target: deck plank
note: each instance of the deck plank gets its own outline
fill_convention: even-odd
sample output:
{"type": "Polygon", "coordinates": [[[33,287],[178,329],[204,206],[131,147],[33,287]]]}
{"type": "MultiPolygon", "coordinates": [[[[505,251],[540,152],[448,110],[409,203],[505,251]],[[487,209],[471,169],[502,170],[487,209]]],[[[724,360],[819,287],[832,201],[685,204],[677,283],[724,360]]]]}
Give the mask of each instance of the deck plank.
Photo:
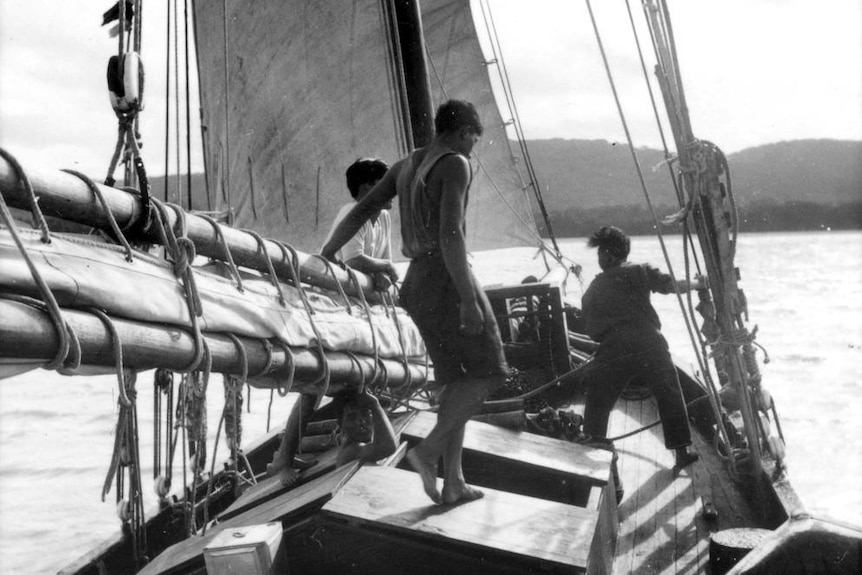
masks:
{"type": "Polygon", "coordinates": [[[209,529],[205,535],[189,538],[167,549],[141,570],[138,575],[151,575],[165,573],[196,560],[203,565],[202,555],[204,549],[222,530],[243,526],[255,525],[275,521],[284,521],[318,507],[331,498],[347,478],[351,476],[359,466],[358,461],[342,466],[315,480],[300,486],[252,509],[216,525],[209,529]]]}
{"type": "MultiPolygon", "coordinates": [[[[634,544],[635,531],[638,524],[637,500],[639,491],[640,468],[642,459],[636,456],[640,448],[640,434],[615,442],[619,456],[618,465],[622,484],[625,490],[625,495],[619,508],[621,520],[617,544],[618,550],[614,565],[614,572],[627,574],[632,572],[635,551],[634,544]]],[[[618,402],[614,415],[614,426],[609,428],[609,435],[613,437],[628,433],[638,428],[642,422],[640,402],[618,402]]]]}
{"type": "MultiPolygon", "coordinates": [[[[657,427],[616,442],[620,460],[618,464],[626,495],[620,507],[621,520],[613,572],[617,574],[668,573],[687,575],[702,573],[707,569],[709,536],[713,530],[759,524],[711,445],[693,429],[693,447],[700,455],[699,461],[676,473],[673,469],[673,453],[665,449],[661,428],[657,427]],[[701,497],[710,497],[719,514],[719,521],[711,525],[702,517],[701,497]]],[[[659,418],[653,399],[642,401],[618,401],[609,428],[609,436],[621,435],[659,418]]]]}
{"type": "MultiPolygon", "coordinates": [[[[232,504],[219,515],[219,520],[226,520],[266,501],[270,500],[291,489],[282,485],[280,476],[263,478],[256,484],[250,487],[232,504]]],[[[317,462],[314,466],[299,473],[298,482],[300,484],[309,482],[335,469],[335,465],[337,454],[337,447],[317,455],[317,462]]]]}
{"type": "Polygon", "coordinates": [[[425,537],[443,546],[459,546],[485,552],[537,559],[544,563],[577,571],[585,569],[598,518],[597,512],[566,504],[488,489],[483,499],[456,506],[432,506],[423,492],[416,488],[417,478],[414,473],[394,468],[365,466],[322,508],[325,516],[340,519],[363,529],[384,527],[395,532],[425,537]]]}
{"type": "MultiPolygon", "coordinates": [[[[512,430],[470,420],[466,427],[464,446],[465,451],[479,451],[533,466],[585,478],[597,485],[607,484],[608,478],[610,456],[608,452],[531,433],[512,430]]],[[[428,412],[421,412],[404,429],[402,435],[405,440],[421,440],[427,436],[436,423],[436,415],[428,412]]]]}
{"type": "MultiPolygon", "coordinates": [[[[267,477],[250,487],[225,510],[219,516],[220,521],[226,520],[292,489],[298,485],[312,481],[330,472],[335,469],[338,451],[338,447],[319,453],[316,458],[317,462],[313,466],[299,473],[297,484],[289,487],[283,486],[279,476],[267,477]]],[[[396,438],[403,428],[411,419],[411,415],[397,417],[392,422],[393,430],[396,434],[396,438]]],[[[404,452],[396,452],[388,464],[395,466],[404,452]]]]}

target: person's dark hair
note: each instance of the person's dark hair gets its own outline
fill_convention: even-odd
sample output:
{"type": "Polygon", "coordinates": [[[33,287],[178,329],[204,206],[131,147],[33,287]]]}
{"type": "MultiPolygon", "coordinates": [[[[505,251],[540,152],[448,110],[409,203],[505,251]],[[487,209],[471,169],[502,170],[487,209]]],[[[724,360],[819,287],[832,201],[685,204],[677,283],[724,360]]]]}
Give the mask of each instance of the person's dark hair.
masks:
{"type": "Polygon", "coordinates": [[[465,128],[481,136],[483,132],[483,126],[479,117],[478,113],[472,103],[459,100],[448,100],[439,107],[436,113],[435,120],[435,130],[437,134],[456,132],[465,128]]]}
{"type": "Polygon", "coordinates": [[[348,189],[352,197],[356,199],[360,188],[363,184],[375,182],[383,177],[389,167],[387,163],[379,159],[373,158],[362,158],[355,161],[346,171],[346,180],[348,189]]]}
{"type": "Polygon", "coordinates": [[[626,259],[630,251],[630,240],[626,234],[621,229],[614,226],[603,226],[590,237],[588,241],[588,246],[606,250],[612,255],[619,259],[626,259]]]}

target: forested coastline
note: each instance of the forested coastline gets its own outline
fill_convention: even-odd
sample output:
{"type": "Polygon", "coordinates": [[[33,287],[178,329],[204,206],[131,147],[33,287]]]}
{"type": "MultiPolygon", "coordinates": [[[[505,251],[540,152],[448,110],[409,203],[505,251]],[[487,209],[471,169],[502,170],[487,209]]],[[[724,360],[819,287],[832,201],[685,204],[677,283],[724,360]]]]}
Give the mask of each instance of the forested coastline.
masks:
{"type": "MultiPolygon", "coordinates": [[[[791,201],[784,203],[761,201],[738,208],[738,224],[740,232],[759,232],[837,230],[862,230],[862,200],[834,205],[825,205],[812,202],[791,201]]],[[[578,237],[587,236],[603,225],[615,225],[634,235],[654,234],[654,220],[647,207],[634,205],[618,206],[580,209],[575,206],[564,210],[549,210],[553,232],[559,237],[578,237]]],[[[666,216],[677,212],[678,208],[660,205],[656,210],[659,222],[666,216]]],[[[682,226],[678,224],[662,225],[662,232],[666,234],[682,233],[682,226]]]]}

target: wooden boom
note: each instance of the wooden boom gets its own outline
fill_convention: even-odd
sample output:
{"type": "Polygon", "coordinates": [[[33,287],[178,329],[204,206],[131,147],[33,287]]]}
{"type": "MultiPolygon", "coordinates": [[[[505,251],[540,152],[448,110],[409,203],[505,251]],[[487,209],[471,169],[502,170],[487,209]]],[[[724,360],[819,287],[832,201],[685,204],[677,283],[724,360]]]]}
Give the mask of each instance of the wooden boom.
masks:
{"type": "MultiPolygon", "coordinates": [[[[176,371],[183,371],[196,356],[195,338],[189,331],[172,326],[113,319],[122,347],[124,367],[141,371],[160,367],[176,371]]],[[[0,357],[15,360],[51,360],[56,353],[59,343],[55,326],[46,312],[17,301],[0,299],[0,343],[0,357]]],[[[267,377],[251,382],[258,387],[279,387],[285,385],[292,369],[294,373],[293,391],[311,391],[321,384],[312,382],[319,381],[323,366],[319,353],[312,349],[291,347],[288,354],[284,346],[274,345],[270,351],[261,340],[239,337],[247,358],[248,373],[267,377]]],[[[98,316],[84,311],[64,309],[63,316],[80,340],[82,364],[90,366],[114,367],[116,362],[110,332],[98,316]]],[[[330,372],[331,393],[343,386],[360,386],[373,378],[374,358],[327,351],[325,355],[330,372]]],[[[212,357],[212,372],[241,375],[242,367],[241,351],[228,335],[205,332],[204,337],[212,357]]],[[[409,381],[415,386],[425,383],[427,371],[424,365],[409,364],[393,359],[379,359],[390,387],[397,387],[409,381]]]]}
{"type": "MultiPolygon", "coordinates": [[[[28,169],[27,174],[43,214],[64,219],[107,231],[111,230],[109,220],[97,198],[80,178],[62,171],[28,169]]],[[[282,249],[273,241],[264,239],[265,255],[254,237],[248,232],[220,225],[221,234],[236,264],[268,274],[267,258],[271,261],[277,276],[284,282],[290,282],[289,261],[285,259],[282,249]]],[[[321,257],[296,251],[302,282],[332,290],[340,283],[348,294],[358,295],[355,285],[346,271],[337,266],[328,267],[321,257]]],[[[140,195],[123,190],[97,184],[121,230],[147,223],[141,221],[145,212],[140,195]]],[[[207,219],[188,212],[185,217],[188,237],[194,242],[197,254],[216,259],[224,259],[223,247],[213,226],[207,219]]],[[[0,192],[10,206],[29,211],[30,201],[14,169],[5,158],[0,157],[0,192]]],[[[362,273],[356,273],[356,281],[368,299],[379,301],[379,293],[374,291],[371,279],[362,273]]],[[[140,239],[153,243],[162,243],[152,226],[140,239]]],[[[172,227],[178,218],[174,210],[167,210],[167,223],[172,227]]]]}

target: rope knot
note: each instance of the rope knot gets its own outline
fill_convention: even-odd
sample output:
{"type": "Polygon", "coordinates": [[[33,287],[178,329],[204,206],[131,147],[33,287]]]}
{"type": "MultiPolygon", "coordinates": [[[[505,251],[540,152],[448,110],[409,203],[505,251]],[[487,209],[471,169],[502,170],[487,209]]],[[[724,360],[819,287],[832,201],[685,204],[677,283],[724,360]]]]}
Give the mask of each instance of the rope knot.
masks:
{"type": "Polygon", "coordinates": [[[177,247],[174,254],[175,259],[174,266],[175,273],[178,275],[183,275],[189,272],[192,263],[196,256],[196,250],[194,242],[190,239],[186,237],[180,237],[176,239],[177,247]]]}

